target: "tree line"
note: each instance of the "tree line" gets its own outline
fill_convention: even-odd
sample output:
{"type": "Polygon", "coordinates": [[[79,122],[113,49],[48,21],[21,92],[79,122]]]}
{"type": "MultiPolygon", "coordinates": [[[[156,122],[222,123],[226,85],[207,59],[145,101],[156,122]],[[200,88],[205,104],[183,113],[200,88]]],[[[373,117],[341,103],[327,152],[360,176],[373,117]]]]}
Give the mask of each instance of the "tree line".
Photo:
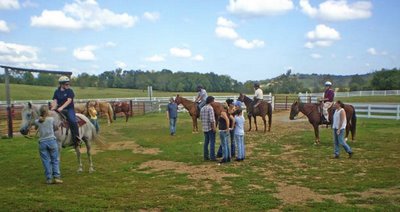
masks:
{"type": "MultiPolygon", "coordinates": [[[[92,75],[83,73],[71,79],[74,86],[78,86],[82,88],[90,87],[107,88],[147,89],[147,86],[152,86],[154,90],[164,91],[185,92],[195,92],[198,85],[202,85],[210,92],[239,92],[250,93],[254,92],[253,87],[254,81],[239,82],[226,75],[219,75],[212,72],[208,73],[186,72],[173,72],[167,69],[159,71],[125,70],[117,69],[116,70],[106,71],[98,75],[92,75]]],[[[345,76],[324,74],[293,74],[291,70],[272,79],[260,80],[258,81],[265,93],[280,93],[285,94],[303,92],[321,92],[324,88],[323,83],[328,80],[334,82],[334,87],[342,91],[367,90],[395,90],[400,89],[400,70],[396,68],[392,69],[383,69],[370,74],[345,76]]],[[[58,75],[53,74],[41,73],[35,76],[30,72],[25,72],[11,71],[10,82],[16,84],[22,84],[48,86],[57,86],[58,75]]],[[[0,82],[4,84],[4,73],[0,77],[0,82]]]]}

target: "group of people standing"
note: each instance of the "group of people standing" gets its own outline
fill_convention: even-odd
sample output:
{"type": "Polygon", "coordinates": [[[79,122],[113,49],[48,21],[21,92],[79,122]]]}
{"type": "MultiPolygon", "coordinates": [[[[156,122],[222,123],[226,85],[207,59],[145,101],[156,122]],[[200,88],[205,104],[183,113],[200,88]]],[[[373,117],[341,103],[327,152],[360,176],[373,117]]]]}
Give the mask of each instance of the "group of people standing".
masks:
{"type": "Polygon", "coordinates": [[[217,120],[215,120],[215,115],[213,107],[211,105],[214,101],[214,96],[207,96],[205,106],[201,109],[200,114],[204,136],[203,154],[204,160],[217,161],[216,157],[223,157],[218,163],[226,163],[231,161],[235,156],[237,161],[245,160],[244,129],[245,120],[243,116],[242,111],[238,103],[235,104],[232,99],[228,99],[224,105],[224,109],[217,120]],[[215,152],[215,139],[217,122],[220,140],[220,146],[216,155],[215,152]],[[229,146],[229,140],[231,143],[229,146]]]}

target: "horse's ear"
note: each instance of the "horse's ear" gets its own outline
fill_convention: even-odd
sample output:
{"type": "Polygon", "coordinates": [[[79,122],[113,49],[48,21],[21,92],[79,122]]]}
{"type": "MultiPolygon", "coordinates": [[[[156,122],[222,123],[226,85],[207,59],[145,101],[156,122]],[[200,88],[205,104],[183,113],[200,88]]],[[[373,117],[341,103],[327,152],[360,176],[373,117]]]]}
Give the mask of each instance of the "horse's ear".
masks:
{"type": "Polygon", "coordinates": [[[179,95],[178,93],[176,97],[179,97],[179,95]]]}
{"type": "Polygon", "coordinates": [[[28,104],[29,109],[33,108],[32,107],[32,105],[29,101],[28,104]]]}

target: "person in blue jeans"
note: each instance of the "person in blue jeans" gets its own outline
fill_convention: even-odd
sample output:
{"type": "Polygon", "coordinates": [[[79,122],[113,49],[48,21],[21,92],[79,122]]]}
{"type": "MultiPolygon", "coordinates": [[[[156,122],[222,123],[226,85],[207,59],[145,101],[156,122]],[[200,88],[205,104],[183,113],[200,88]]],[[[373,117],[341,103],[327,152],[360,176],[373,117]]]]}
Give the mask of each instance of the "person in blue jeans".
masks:
{"type": "Polygon", "coordinates": [[[234,112],[235,116],[235,129],[234,129],[236,145],[238,150],[236,161],[241,161],[245,159],[245,155],[244,134],[244,128],[245,120],[243,116],[242,111],[241,109],[238,109],[234,112]]]}
{"type": "Polygon", "coordinates": [[[346,114],[344,109],[344,105],[341,101],[337,101],[334,105],[336,109],[334,114],[333,117],[333,122],[332,126],[333,130],[334,150],[334,158],[339,158],[340,149],[339,145],[344,146],[343,147],[348,154],[350,159],[352,157],[353,153],[351,147],[346,143],[345,138],[345,131],[347,122],[346,118],[346,114]]]}
{"type": "Polygon", "coordinates": [[[206,160],[216,161],[215,152],[215,127],[216,129],[214,111],[211,105],[210,104],[215,101],[213,96],[208,96],[206,100],[206,105],[201,109],[200,113],[200,117],[202,124],[202,128],[204,135],[204,141],[203,152],[204,160],[208,161],[206,160]]]}
{"type": "Polygon", "coordinates": [[[221,159],[220,163],[226,163],[231,161],[231,154],[229,146],[229,138],[230,132],[229,134],[230,129],[229,126],[230,121],[227,114],[227,109],[229,108],[225,107],[226,111],[222,111],[218,120],[218,125],[220,138],[222,150],[222,161],[221,159]]]}
{"type": "Polygon", "coordinates": [[[61,175],[59,165],[59,150],[55,135],[54,134],[54,118],[48,116],[48,106],[45,105],[41,106],[39,111],[40,115],[39,119],[35,119],[35,123],[38,127],[39,133],[39,151],[42,163],[45,171],[46,183],[49,184],[54,184],[52,183],[60,184],[64,182],[61,179],[61,175]]]}
{"type": "Polygon", "coordinates": [[[59,81],[59,86],[55,91],[53,97],[52,107],[51,109],[56,111],[65,115],[70,126],[70,129],[73,143],[76,147],[80,145],[81,139],[79,136],[79,128],[77,122],[76,115],[74,107],[74,99],[75,95],[73,91],[70,87],[70,79],[66,76],[61,76],[58,81],[59,81]]]}
{"type": "Polygon", "coordinates": [[[171,96],[169,104],[167,106],[167,118],[169,121],[170,135],[173,136],[175,135],[176,131],[176,124],[178,113],[178,107],[173,98],[171,96]]]}
{"type": "MultiPolygon", "coordinates": [[[[234,103],[234,100],[231,99],[227,99],[226,102],[228,109],[227,108],[227,113],[229,120],[229,127],[230,129],[229,134],[230,142],[231,158],[235,157],[236,152],[234,136],[234,123],[235,121],[234,116],[233,114],[236,109],[236,107],[234,103]]],[[[222,157],[222,145],[220,145],[217,153],[217,157],[222,157]]]]}

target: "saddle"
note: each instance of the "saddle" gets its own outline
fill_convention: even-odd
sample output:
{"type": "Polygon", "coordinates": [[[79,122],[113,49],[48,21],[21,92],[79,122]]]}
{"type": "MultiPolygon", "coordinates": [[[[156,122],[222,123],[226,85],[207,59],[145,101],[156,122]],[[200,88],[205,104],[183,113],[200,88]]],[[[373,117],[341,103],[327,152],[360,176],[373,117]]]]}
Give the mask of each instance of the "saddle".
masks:
{"type": "MultiPolygon", "coordinates": [[[[70,130],[70,124],[67,119],[65,115],[61,112],[62,113],[58,112],[57,112],[61,118],[62,121],[61,122],[60,126],[61,128],[65,128],[66,130],[67,135],[68,133],[69,128],[70,130]]],[[[78,116],[76,116],[77,123],[78,127],[80,127],[86,124],[86,121],[82,119],[78,116]]]]}

